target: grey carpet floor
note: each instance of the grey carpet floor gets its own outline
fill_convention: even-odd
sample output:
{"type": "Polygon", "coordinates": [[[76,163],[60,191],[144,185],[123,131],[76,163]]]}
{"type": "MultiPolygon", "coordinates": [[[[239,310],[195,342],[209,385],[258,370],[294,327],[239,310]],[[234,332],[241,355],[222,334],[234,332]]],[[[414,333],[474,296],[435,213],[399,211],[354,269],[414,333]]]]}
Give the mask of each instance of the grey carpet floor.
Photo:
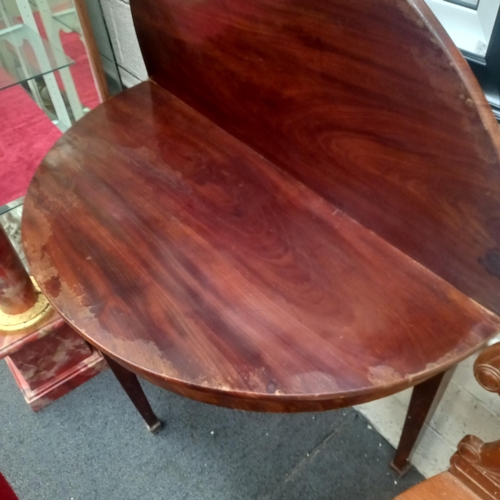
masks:
{"type": "Polygon", "coordinates": [[[250,413],[214,407],[182,398],[144,382],[143,386],[157,414],[167,425],[155,436],[149,433],[109,370],[101,374],[38,413],[33,413],[25,403],[5,363],[0,361],[0,470],[12,485],[21,500],[289,500],[389,500],[423,478],[414,468],[401,480],[389,467],[393,449],[369,424],[365,418],[352,409],[312,414],[283,415],[250,413]]]}

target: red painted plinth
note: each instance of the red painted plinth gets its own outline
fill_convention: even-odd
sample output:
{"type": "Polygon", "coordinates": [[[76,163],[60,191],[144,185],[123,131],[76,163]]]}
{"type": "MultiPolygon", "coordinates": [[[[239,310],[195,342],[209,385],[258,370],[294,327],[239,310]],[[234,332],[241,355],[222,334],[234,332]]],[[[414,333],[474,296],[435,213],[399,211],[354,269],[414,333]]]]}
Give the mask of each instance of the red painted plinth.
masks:
{"type": "Polygon", "coordinates": [[[28,405],[36,412],[88,380],[100,372],[107,365],[101,355],[70,328],[58,315],[54,314],[52,318],[46,321],[33,332],[16,335],[0,336],[0,359],[5,358],[8,366],[12,373],[28,405]]]}

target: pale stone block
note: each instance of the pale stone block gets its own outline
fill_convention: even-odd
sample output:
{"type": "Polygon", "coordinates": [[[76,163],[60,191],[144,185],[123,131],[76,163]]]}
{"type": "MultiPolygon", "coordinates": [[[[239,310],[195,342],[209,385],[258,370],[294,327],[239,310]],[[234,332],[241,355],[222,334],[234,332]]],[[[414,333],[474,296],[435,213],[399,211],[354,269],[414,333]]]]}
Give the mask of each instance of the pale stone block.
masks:
{"type": "Polygon", "coordinates": [[[118,70],[120,74],[120,77],[125,87],[129,88],[141,83],[141,80],[136,77],[127,71],[120,67],[118,67],[118,70]]]}
{"type": "Polygon", "coordinates": [[[498,415],[479,400],[462,386],[455,383],[453,378],[447,390],[430,423],[430,426],[442,435],[448,442],[456,447],[459,441],[467,434],[473,434],[486,441],[494,441],[500,438],[500,432],[498,424],[498,415]]]}
{"type": "Polygon", "coordinates": [[[431,427],[426,427],[421,437],[421,440],[412,457],[411,461],[416,468],[427,478],[431,477],[448,469],[450,458],[456,450],[456,444],[452,446],[441,434],[431,427]]]}
{"type": "Polygon", "coordinates": [[[121,65],[123,64],[123,56],[121,52],[117,30],[115,23],[113,14],[114,10],[114,2],[111,0],[102,0],[101,4],[106,25],[115,57],[118,64],[121,65]]]}
{"type": "Polygon", "coordinates": [[[385,398],[354,407],[368,418],[372,424],[392,446],[397,446],[406,415],[407,405],[401,402],[397,395],[393,395],[385,398]]]}
{"type": "Polygon", "coordinates": [[[500,416],[500,397],[496,394],[488,392],[479,385],[473,375],[473,365],[479,354],[479,352],[459,364],[452,379],[456,384],[462,387],[466,390],[498,416],[500,416]]]}

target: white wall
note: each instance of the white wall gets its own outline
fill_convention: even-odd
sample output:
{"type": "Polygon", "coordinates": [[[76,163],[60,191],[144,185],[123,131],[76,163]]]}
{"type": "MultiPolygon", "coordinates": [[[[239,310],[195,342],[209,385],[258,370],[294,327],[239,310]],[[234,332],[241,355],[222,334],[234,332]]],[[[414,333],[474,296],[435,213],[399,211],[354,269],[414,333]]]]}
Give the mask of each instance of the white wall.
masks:
{"type": "MultiPolygon", "coordinates": [[[[472,370],[473,357],[460,364],[456,371],[442,402],[430,424],[425,430],[421,443],[412,460],[414,464],[425,476],[429,477],[448,468],[449,459],[454,452],[459,441],[467,434],[471,433],[487,441],[499,439],[500,398],[481,389],[475,381],[472,370]]],[[[128,87],[148,78],[142,59],[132,22],[128,2],[120,0],[102,0],[103,8],[123,80],[128,87]]],[[[357,408],[371,421],[373,425],[393,446],[397,444],[404,420],[411,391],[407,391],[357,408]]]]}
{"type": "Polygon", "coordinates": [[[101,1],[105,19],[117,61],[121,78],[126,87],[130,87],[147,79],[147,74],[137,40],[130,11],[130,7],[127,0],[103,0],[101,1]]]}

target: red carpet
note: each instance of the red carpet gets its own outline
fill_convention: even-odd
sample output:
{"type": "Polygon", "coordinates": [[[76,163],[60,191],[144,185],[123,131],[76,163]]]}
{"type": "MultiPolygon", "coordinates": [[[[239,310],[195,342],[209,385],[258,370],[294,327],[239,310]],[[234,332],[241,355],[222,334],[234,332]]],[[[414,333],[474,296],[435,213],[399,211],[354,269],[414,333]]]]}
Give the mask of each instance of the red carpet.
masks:
{"type": "MultiPolygon", "coordinates": [[[[25,91],[21,86],[17,85],[4,90],[0,91],[0,204],[1,206],[21,196],[25,195],[30,181],[37,167],[55,141],[61,136],[61,132],[50,120],[25,91]]],[[[0,79],[6,78],[5,74],[2,69],[0,79]]]]}
{"type": "Polygon", "coordinates": [[[11,488],[10,486],[4,477],[0,473],[0,499],[3,500],[18,500],[18,498],[11,488]]]}
{"type": "Polygon", "coordinates": [[[83,106],[93,109],[100,103],[86,51],[83,43],[78,34],[73,32],[69,33],[60,32],[60,38],[66,55],[76,62],[69,68],[72,75],[79,98],[83,106]]]}
{"type": "MultiPolygon", "coordinates": [[[[26,194],[29,183],[37,167],[61,133],[21,86],[17,85],[4,90],[0,91],[0,206],[26,194]]],[[[84,45],[78,34],[73,32],[69,33],[60,32],[60,38],[66,54],[76,62],[70,68],[81,103],[88,108],[94,108],[98,104],[99,100],[84,45]]],[[[0,81],[10,77],[0,67],[0,81]]],[[[38,22],[41,35],[45,36],[43,26],[38,22]]],[[[40,21],[36,13],[37,22],[40,21]]],[[[59,77],[59,84],[62,88],[59,77]]]]}

